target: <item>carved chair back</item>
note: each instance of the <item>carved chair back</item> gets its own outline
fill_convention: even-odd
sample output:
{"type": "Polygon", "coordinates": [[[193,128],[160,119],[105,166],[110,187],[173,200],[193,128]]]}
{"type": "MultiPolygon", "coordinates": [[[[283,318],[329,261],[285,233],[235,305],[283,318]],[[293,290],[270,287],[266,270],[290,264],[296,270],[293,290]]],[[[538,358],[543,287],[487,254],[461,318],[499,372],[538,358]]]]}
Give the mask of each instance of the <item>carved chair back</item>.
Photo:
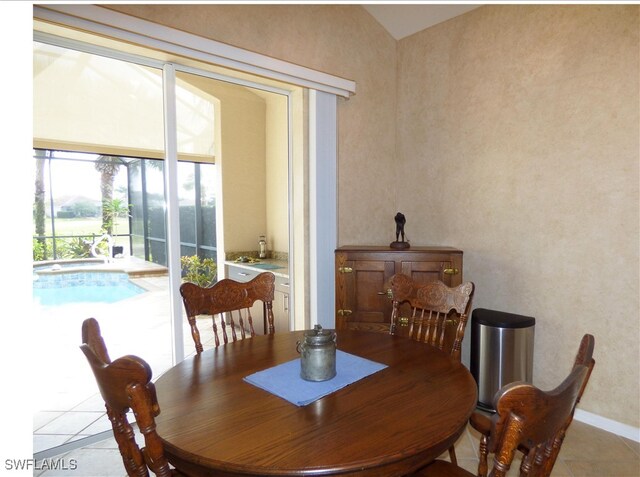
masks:
{"type": "Polygon", "coordinates": [[[390,329],[391,334],[400,334],[400,327],[406,327],[408,336],[415,340],[427,343],[449,352],[454,359],[461,361],[461,346],[470,310],[475,286],[471,281],[452,288],[439,281],[424,283],[415,283],[409,276],[402,274],[395,274],[390,281],[393,304],[390,329]],[[410,304],[410,313],[408,317],[401,316],[401,305],[406,302],[410,304]]]}
{"type": "Polygon", "coordinates": [[[550,476],[565,433],[585,382],[589,373],[589,367],[582,365],[575,367],[561,385],[549,392],[542,391],[530,384],[513,383],[504,387],[496,396],[495,400],[497,413],[492,419],[492,423],[487,451],[494,454],[493,469],[489,476],[501,477],[507,474],[518,448],[525,447],[530,450],[523,457],[520,468],[521,475],[532,477],[546,477],[550,476]]]}
{"type": "Polygon", "coordinates": [[[258,275],[249,282],[239,282],[229,279],[220,280],[211,287],[204,288],[189,282],[181,284],[180,290],[197,353],[202,353],[203,347],[196,317],[202,315],[212,316],[212,328],[216,348],[222,343],[226,344],[229,340],[236,341],[239,333],[241,339],[245,339],[248,332],[251,337],[255,336],[254,321],[251,310],[255,302],[262,302],[263,320],[266,334],[271,334],[275,332],[272,304],[274,298],[275,282],[275,276],[269,272],[265,272],[258,275]]]}
{"type": "MultiPolygon", "coordinates": [[[[594,337],[589,334],[585,334],[582,339],[574,361],[573,370],[583,367],[587,367],[587,374],[578,393],[577,398],[564,426],[555,436],[552,448],[546,459],[546,466],[550,471],[554,465],[558,455],[567,430],[573,419],[575,409],[581,398],[584,392],[595,364],[593,354],[595,343],[594,337]]],[[[471,417],[470,424],[481,433],[479,475],[482,477],[486,476],[488,467],[487,456],[489,447],[488,442],[491,431],[491,419],[484,414],[475,412],[471,417]]],[[[531,451],[526,443],[519,446],[519,450],[526,455],[531,451]]]]}
{"type": "MultiPolygon", "coordinates": [[[[489,477],[503,477],[507,475],[518,451],[524,454],[519,469],[521,477],[549,477],[551,473],[561,447],[566,431],[571,423],[576,406],[583,393],[595,363],[592,357],[594,346],[594,339],[592,335],[584,335],[571,372],[556,389],[546,392],[541,390],[530,384],[519,382],[512,383],[499,390],[494,397],[494,406],[497,412],[490,419],[480,413],[472,416],[483,416],[482,425],[487,427],[481,429],[482,435],[480,442],[480,459],[477,477],[487,477],[488,466],[487,455],[493,453],[493,465],[489,477]]],[[[471,473],[447,461],[437,460],[411,475],[415,477],[474,477],[471,473]]],[[[476,427],[473,417],[470,424],[476,427]]]]}
{"type": "Polygon", "coordinates": [[[141,358],[130,355],[122,357],[112,362],[109,357],[98,323],[93,317],[82,322],[82,343],[80,347],[87,359],[95,377],[106,408],[123,461],[127,475],[140,477],[149,475],[148,469],[161,477],[179,475],[170,468],[160,439],[156,431],[155,418],[160,412],[154,385],[151,381],[152,372],[148,364],[141,358]],[[141,450],[136,443],[134,432],[127,418],[127,412],[132,409],[137,425],[144,438],[144,446],[141,450]]]}
{"type": "MultiPolygon", "coordinates": [[[[551,469],[555,463],[567,430],[573,420],[573,416],[576,407],[583,395],[596,362],[593,358],[593,352],[595,345],[595,338],[591,335],[585,334],[580,342],[580,345],[574,361],[573,370],[582,365],[587,367],[587,375],[578,394],[578,398],[564,427],[557,435],[552,453],[547,460],[547,466],[551,469]]],[[[480,433],[480,456],[479,475],[483,477],[487,475],[487,444],[491,430],[491,418],[485,414],[474,412],[469,420],[472,427],[480,433]]],[[[522,445],[518,448],[522,453],[526,454],[530,451],[526,445],[522,445]]]]}

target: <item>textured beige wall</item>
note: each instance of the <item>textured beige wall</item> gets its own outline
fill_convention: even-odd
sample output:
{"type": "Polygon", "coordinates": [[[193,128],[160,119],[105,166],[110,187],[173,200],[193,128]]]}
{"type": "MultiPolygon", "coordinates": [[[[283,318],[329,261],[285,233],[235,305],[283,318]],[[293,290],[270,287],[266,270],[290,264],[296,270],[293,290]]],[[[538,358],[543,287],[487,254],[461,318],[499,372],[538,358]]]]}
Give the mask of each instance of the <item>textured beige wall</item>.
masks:
{"type": "Polygon", "coordinates": [[[222,180],[222,200],[217,203],[222,207],[225,252],[258,250],[259,235],[266,233],[267,225],[266,196],[267,192],[266,173],[266,104],[264,99],[246,88],[202,77],[198,77],[191,82],[198,81],[201,88],[214,96],[219,102],[220,126],[220,152],[217,160],[222,180]]]}
{"type": "Polygon", "coordinates": [[[348,101],[339,100],[338,176],[339,244],[391,242],[396,207],[407,215],[407,233],[414,244],[450,244],[465,250],[465,278],[477,282],[476,306],[534,315],[537,319],[535,379],[540,386],[552,387],[567,371],[582,333],[589,332],[596,336],[596,358],[598,363],[581,407],[587,411],[639,427],[638,205],[638,6],[485,6],[396,43],[361,7],[346,5],[113,5],[109,8],[357,81],[357,94],[348,101]]]}
{"type": "Polygon", "coordinates": [[[399,171],[398,206],[407,216],[407,229],[415,244],[437,243],[455,245],[465,251],[465,278],[477,283],[475,306],[536,316],[534,382],[547,389],[556,385],[569,370],[582,333],[592,333],[596,339],[596,367],[580,408],[636,427],[640,426],[638,278],[639,196],[638,189],[639,119],[639,6],[485,6],[398,42],[398,133],[399,171]]]}
{"type": "Polygon", "coordinates": [[[288,191],[287,187],[288,169],[287,96],[253,90],[245,87],[190,74],[178,73],[178,77],[186,80],[191,84],[217,99],[220,131],[220,141],[217,163],[224,172],[222,176],[223,197],[219,204],[223,209],[225,252],[257,251],[259,236],[266,235],[269,251],[288,252],[288,191]]]}
{"type": "Polygon", "coordinates": [[[108,8],[253,51],[356,81],[358,93],[349,100],[338,99],[338,240],[340,244],[365,243],[387,243],[393,240],[395,207],[395,120],[396,42],[361,6],[347,5],[128,5],[109,4],[108,8]]]}
{"type": "Polygon", "coordinates": [[[289,201],[288,178],[289,167],[288,154],[288,126],[287,97],[282,95],[267,94],[266,99],[266,233],[267,246],[269,251],[289,253],[289,201]]]}

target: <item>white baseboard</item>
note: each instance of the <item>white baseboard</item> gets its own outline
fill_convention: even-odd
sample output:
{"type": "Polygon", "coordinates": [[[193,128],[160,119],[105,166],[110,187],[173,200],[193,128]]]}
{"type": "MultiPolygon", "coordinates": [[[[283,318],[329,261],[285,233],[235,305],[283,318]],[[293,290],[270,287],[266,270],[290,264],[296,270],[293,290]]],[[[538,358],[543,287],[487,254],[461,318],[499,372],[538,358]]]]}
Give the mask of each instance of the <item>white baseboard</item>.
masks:
{"type": "Polygon", "coordinates": [[[635,427],[622,423],[585,411],[576,408],[574,416],[575,420],[588,424],[598,428],[635,441],[640,443],[640,428],[635,427]]]}

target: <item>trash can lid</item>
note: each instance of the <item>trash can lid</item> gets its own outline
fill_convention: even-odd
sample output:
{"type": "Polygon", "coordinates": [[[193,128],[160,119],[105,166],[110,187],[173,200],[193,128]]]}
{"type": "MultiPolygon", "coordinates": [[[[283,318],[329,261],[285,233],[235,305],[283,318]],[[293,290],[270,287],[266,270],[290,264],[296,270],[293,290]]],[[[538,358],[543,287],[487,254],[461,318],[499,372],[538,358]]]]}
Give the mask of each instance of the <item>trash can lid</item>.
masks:
{"type": "Polygon", "coordinates": [[[482,325],[504,328],[523,328],[530,327],[535,325],[535,318],[506,312],[479,308],[473,310],[472,317],[472,323],[476,323],[482,325]]]}

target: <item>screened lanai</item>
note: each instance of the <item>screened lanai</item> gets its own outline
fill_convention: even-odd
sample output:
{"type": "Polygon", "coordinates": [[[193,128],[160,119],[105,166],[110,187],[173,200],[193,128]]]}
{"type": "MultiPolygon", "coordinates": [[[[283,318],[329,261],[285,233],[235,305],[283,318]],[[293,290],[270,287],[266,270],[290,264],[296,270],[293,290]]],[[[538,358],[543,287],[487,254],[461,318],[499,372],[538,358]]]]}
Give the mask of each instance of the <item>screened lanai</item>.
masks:
{"type": "MultiPolygon", "coordinates": [[[[173,218],[177,217],[178,257],[208,263],[207,278],[211,284],[217,277],[216,201],[220,185],[215,159],[216,97],[191,83],[195,76],[184,73],[175,76],[174,93],[177,162],[168,182],[166,143],[166,82],[161,69],[139,58],[103,56],[97,51],[82,51],[82,46],[35,41],[34,46],[33,147],[34,193],[33,240],[33,310],[31,326],[38,331],[35,341],[40,352],[50,357],[39,369],[42,391],[34,401],[34,451],[39,457],[96,440],[108,433],[109,425],[91,373],[78,350],[80,325],[86,317],[97,317],[109,338],[112,355],[135,354],[144,356],[158,375],[173,364],[177,339],[182,349],[190,346],[174,328],[185,326],[179,306],[173,306],[170,282],[170,244],[168,214],[168,187],[174,187],[173,218]]],[[[190,272],[183,268],[178,275],[190,272]]]]}
{"type": "MultiPolygon", "coordinates": [[[[44,43],[36,42],[34,46],[34,140],[37,189],[40,193],[40,214],[46,217],[35,231],[34,240],[42,245],[41,259],[77,258],[69,250],[69,244],[83,240],[94,242],[105,232],[99,223],[91,223],[92,212],[115,199],[130,209],[116,220],[121,224],[114,239],[125,254],[167,266],[163,168],[165,155],[163,109],[162,70],[156,68],[44,43]],[[113,172],[110,178],[100,173],[100,164],[111,161],[113,172]],[[70,227],[68,222],[85,223],[83,227],[70,227]],[[113,191],[114,182],[117,178],[119,184],[113,191]]],[[[215,97],[190,83],[188,74],[177,78],[175,91],[176,101],[181,250],[181,255],[195,255],[216,259],[215,210],[215,97]]]]}

